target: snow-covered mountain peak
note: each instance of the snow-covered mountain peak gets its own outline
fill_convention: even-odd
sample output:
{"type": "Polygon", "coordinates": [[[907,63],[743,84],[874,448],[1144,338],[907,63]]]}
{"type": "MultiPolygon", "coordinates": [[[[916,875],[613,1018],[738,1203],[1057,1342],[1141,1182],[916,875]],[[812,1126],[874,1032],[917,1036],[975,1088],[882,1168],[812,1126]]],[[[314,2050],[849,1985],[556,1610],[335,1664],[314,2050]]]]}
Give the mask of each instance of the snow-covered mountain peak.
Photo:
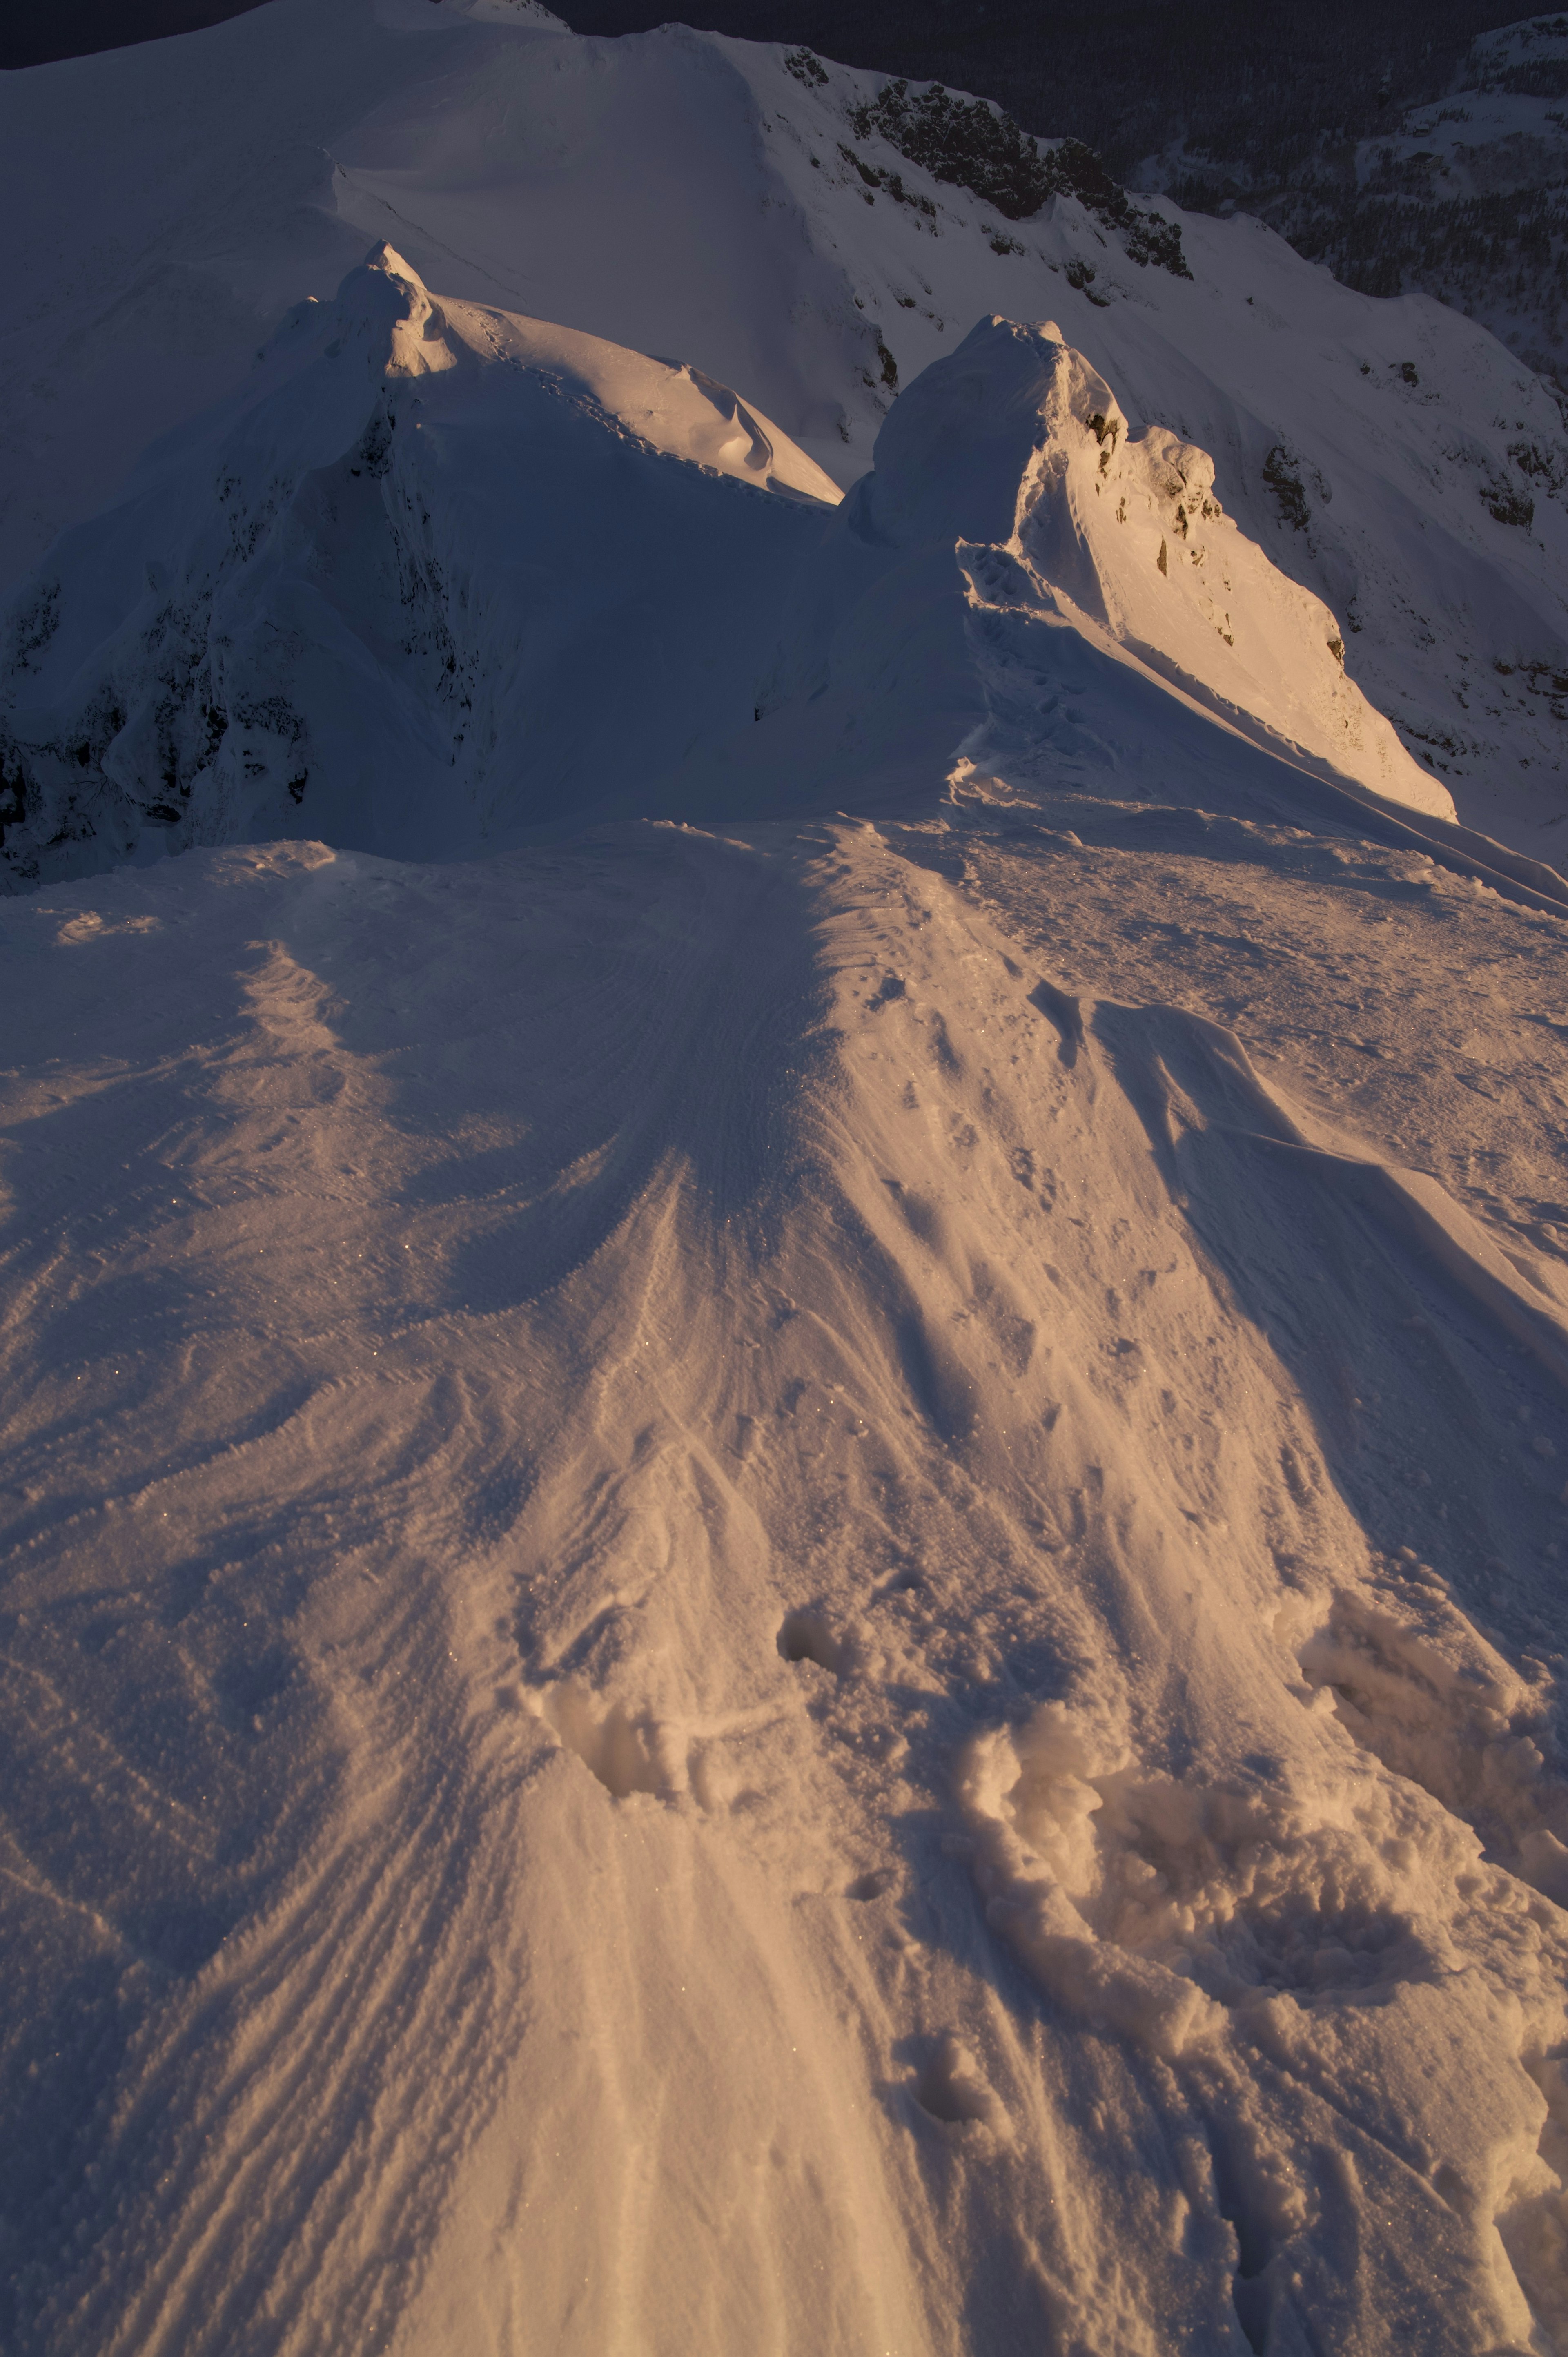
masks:
{"type": "MultiPolygon", "coordinates": [[[[742,395],[842,488],[860,478],[897,395],[983,318],[1049,319],[1113,386],[1134,429],[1155,422],[1211,454],[1226,513],[1339,618],[1350,674],[1477,827],[1552,857],[1563,817],[1568,638],[1560,583],[1568,551],[1568,445],[1552,393],[1478,328],[1422,296],[1378,304],[1338,284],[1254,223],[1164,214],[1181,230],[1184,277],[1104,210],[1061,192],[1029,214],[1025,186],[931,147],[934,123],[1004,135],[988,113],[797,51],[671,27],[620,42],[577,37],[499,0],[276,0],[192,39],[60,64],[0,85],[0,149],[11,161],[18,345],[0,377],[0,440],[27,458],[0,488],[0,578],[15,585],[60,530],[124,495],[137,452],[232,392],[292,303],[319,296],[296,349],[314,350],[341,278],[384,238],[440,297],[454,353],[465,336],[459,304],[558,323],[627,351],[674,353],[742,395]]],[[[753,438],[707,409],[720,470],[755,480],[753,438]]]]}
{"type": "Polygon", "coordinates": [[[1114,401],[1098,375],[1066,342],[1054,320],[1032,327],[995,313],[977,323],[956,350],[929,366],[895,404],[878,434],[873,471],[860,488],[866,524],[877,536],[900,546],[941,538],[1007,544],[1016,532],[1045,447],[1059,438],[1064,417],[1084,418],[1114,401]]]}
{"type": "Polygon", "coordinates": [[[1084,359],[1058,342],[1047,344],[1048,382],[1041,390],[1041,448],[1023,490],[1015,544],[1037,578],[1068,597],[1122,645],[1226,717],[1244,716],[1374,791],[1427,813],[1453,818],[1453,799],[1406,752],[1391,726],[1345,674],[1343,626],[1322,600],[1287,575],[1224,512],[1215,490],[1215,464],[1210,454],[1156,423],[1133,435],[1110,388],[1084,359]]]}
{"type": "Polygon", "coordinates": [[[446,339],[446,317],[429,295],[417,272],[384,240],[372,248],[364,264],[346,277],[328,317],[340,338],[351,337],[363,343],[371,364],[388,377],[413,377],[443,372],[457,365],[457,357],[446,339]]]}
{"type": "Polygon", "coordinates": [[[703,731],[722,734],[752,716],[754,675],[773,639],[779,597],[839,490],[769,418],[700,370],[486,306],[436,298],[397,250],[380,241],[328,302],[296,306],[238,393],[152,451],[118,504],[63,537],[21,593],[0,660],[0,857],[12,881],[84,872],[198,843],[309,830],[408,856],[562,817],[618,790],[618,770],[634,748],[642,780],[657,780],[703,731]]]}
{"type": "Polygon", "coordinates": [[[543,380],[560,394],[616,423],[660,453],[766,488],[830,506],[839,504],[840,489],[778,425],[725,385],[683,361],[654,358],[571,328],[485,306],[434,298],[414,266],[383,240],[345,277],[332,304],[307,301],[292,311],[261,361],[263,384],[294,371],[306,360],[337,362],[358,352],[376,381],[420,378],[463,368],[483,371],[499,367],[510,384],[520,371],[543,380]]]}
{"type": "Polygon", "coordinates": [[[183,847],[301,832],[401,856],[501,844],[609,813],[729,815],[936,792],[957,759],[1036,758],[1042,714],[1061,709],[1060,758],[1128,774],[1154,763],[1162,791],[1215,802],[1214,765],[1252,749],[1444,821],[1455,807],[1346,674],[1337,618],[1221,510],[1210,455],[1157,422],[1134,432],[1110,383],[1057,328],[989,317],[901,393],[848,500],[767,416],[701,371],[520,315],[435,296],[393,248],[380,242],[329,304],[297,308],[243,392],[150,458],[125,501],[63,538],[15,606],[0,676],[5,872],[16,885],[183,847]],[[1036,678],[1024,739],[1011,719],[1022,676],[1036,678]]]}
{"type": "Polygon", "coordinates": [[[1454,817],[1448,791],[1411,759],[1391,726],[1345,674],[1342,626],[1320,598],[1291,578],[1222,511],[1211,455],[1157,423],[1133,434],[1110,384],[1052,321],[1031,327],[994,316],[979,323],[954,353],[933,363],[897,402],[878,437],[874,471],[852,493],[846,522],[890,547],[965,544],[1017,560],[1004,594],[995,562],[981,567],[997,596],[1067,616],[1076,628],[1110,640],[1204,706],[1268,743],[1298,748],[1374,792],[1434,815],[1454,817]]]}

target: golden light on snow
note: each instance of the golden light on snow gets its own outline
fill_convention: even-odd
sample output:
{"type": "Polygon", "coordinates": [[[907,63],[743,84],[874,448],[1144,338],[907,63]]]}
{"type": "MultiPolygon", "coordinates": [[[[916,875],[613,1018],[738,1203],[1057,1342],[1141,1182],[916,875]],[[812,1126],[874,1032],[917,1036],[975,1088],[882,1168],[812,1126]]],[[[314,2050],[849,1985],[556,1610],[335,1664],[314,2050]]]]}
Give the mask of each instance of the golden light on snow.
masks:
{"type": "Polygon", "coordinates": [[[58,2352],[1521,2352],[1568,2332],[1568,1793],[1557,1735],[1568,1456],[1568,1083],[1554,721],[1566,522],[1544,490],[1526,532],[1501,492],[1521,436],[1568,457],[1552,397],[1480,330],[1434,304],[1371,304],[1242,219],[1122,231],[1068,195],[1012,223],[886,142],[875,77],[676,27],[625,44],[582,41],[524,0],[328,0],[0,86],[1,152],[20,161],[9,441],[30,468],[0,519],[12,587],[0,648],[4,1605],[5,2341],[58,2352]]]}

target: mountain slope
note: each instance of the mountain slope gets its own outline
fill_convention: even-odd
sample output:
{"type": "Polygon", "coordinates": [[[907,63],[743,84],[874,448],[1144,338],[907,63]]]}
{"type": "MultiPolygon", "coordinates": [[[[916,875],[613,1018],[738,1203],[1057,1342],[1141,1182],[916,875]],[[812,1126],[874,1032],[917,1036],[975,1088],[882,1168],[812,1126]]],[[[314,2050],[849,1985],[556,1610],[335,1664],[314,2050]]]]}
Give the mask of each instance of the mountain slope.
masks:
{"type": "Polygon", "coordinates": [[[1547,15],[1479,32],[1449,74],[1426,67],[1421,105],[1402,105],[1375,125],[1367,108],[1357,129],[1323,127],[1273,152],[1255,135],[1211,150],[1200,139],[1166,143],[1133,175],[1138,185],[1166,188],[1189,205],[1229,210],[1240,203],[1277,227],[1305,255],[1327,261],[1346,283],[1381,296],[1420,288],[1483,322],[1528,364],[1563,385],[1565,363],[1563,332],[1568,167],[1562,102],[1568,90],[1568,29],[1562,16],[1547,15]]]}
{"type": "Polygon", "coordinates": [[[166,48],[68,62],[0,83],[0,113],[21,272],[0,393],[7,446],[28,454],[0,525],[17,570],[61,523],[90,515],[120,483],[140,446],[240,381],[263,339],[301,295],[328,296],[373,239],[387,238],[443,296],[546,318],[637,350],[671,352],[753,401],[842,485],[864,471],[892,392],[988,316],[1051,319],[1115,389],[1134,431],[1157,424],[1211,454],[1225,511],[1337,618],[1348,672],[1481,829],[1550,858],[1560,822],[1568,519],[1549,485],[1568,468],[1556,404],[1485,333],[1420,296],[1380,304],[1351,294],[1251,223],[1184,220],[1189,281],[1129,255],[1123,232],[1069,195],[1013,221],[891,145],[884,80],[675,28],[618,44],[576,39],[529,10],[471,11],[463,0],[273,0],[272,5],[166,48]]]}
{"type": "Polygon", "coordinates": [[[673,815],[928,801],[990,748],[1021,740],[1119,793],[1134,776],[1210,806],[1339,807],[1422,813],[1427,840],[1560,899],[1556,874],[1453,826],[1454,805],[1347,678],[1333,616],[1273,566],[1219,507],[1209,458],[1156,426],[1133,436],[1110,387],[1047,327],[987,321],[905,392],[878,438],[876,465],[841,509],[835,487],[760,414],[700,374],[508,314],[437,302],[384,244],[326,307],[306,305],[286,322],[245,394],[152,456],[121,504],[64,539],[19,595],[0,682],[0,771],[7,789],[2,857],[14,888],[186,847],[325,827],[340,845],[407,856],[507,845],[615,812],[673,815]]]}
{"type": "Polygon", "coordinates": [[[25,253],[7,393],[20,451],[78,452],[77,511],[7,609],[0,1104],[0,2342],[17,2357],[1549,2357],[1568,2348],[1568,1063],[1562,876],[1518,846],[1553,839],[1499,764],[1549,759],[1566,517],[1501,470],[1548,399],[1484,333],[1423,302],[1375,306],[1246,225],[1134,219],[1086,180],[1030,216],[929,169],[993,136],[964,104],[677,29],[629,45],[582,43],[507,0],[278,0],[149,64],[104,59],[38,77],[8,127],[63,243],[25,253]],[[166,434],[135,470],[90,436],[105,388],[70,377],[78,337],[166,434]],[[187,385],[169,330],[177,279],[226,382],[187,385]],[[1415,732],[1454,699],[1477,716],[1464,758],[1415,732]]]}

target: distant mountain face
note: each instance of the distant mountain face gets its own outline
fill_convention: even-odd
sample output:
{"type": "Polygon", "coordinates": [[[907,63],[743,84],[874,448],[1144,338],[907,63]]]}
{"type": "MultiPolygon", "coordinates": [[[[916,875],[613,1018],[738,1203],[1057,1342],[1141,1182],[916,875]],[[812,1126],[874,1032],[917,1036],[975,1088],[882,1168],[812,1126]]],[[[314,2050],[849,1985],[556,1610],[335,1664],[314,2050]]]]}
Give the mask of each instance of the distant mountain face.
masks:
{"type": "MultiPolygon", "coordinates": [[[[1189,210],[1253,212],[1349,285],[1379,296],[1420,288],[1481,319],[1531,364],[1563,382],[1568,362],[1556,316],[1568,268],[1568,148],[1557,122],[1568,83],[1568,38],[1561,15],[1509,23],[1509,0],[1441,0],[1415,10],[1396,0],[1329,0],[1309,10],[1277,0],[1233,0],[1182,10],[1163,0],[1114,0],[1091,13],[1054,4],[959,10],[942,0],[897,8],[873,0],[849,10],[801,0],[722,0],[703,14],[726,34],[811,44],[849,63],[983,91],[1036,135],[1083,141],[1129,188],[1165,190],[1189,210]]],[[[657,23],[660,12],[636,0],[579,0],[572,19],[581,31],[623,34],[657,23]]]]}
{"type": "Polygon", "coordinates": [[[1132,173],[1140,185],[1157,186],[1204,210],[1243,208],[1266,219],[1303,253],[1326,262],[1344,282],[1378,296],[1419,287],[1481,320],[1532,366],[1568,388],[1568,342],[1562,314],[1568,284],[1568,18],[1560,15],[1530,19],[1477,37],[1447,86],[1389,123],[1352,137],[1323,130],[1306,151],[1291,155],[1289,170],[1257,141],[1229,154],[1190,135],[1170,142],[1132,173]]]}

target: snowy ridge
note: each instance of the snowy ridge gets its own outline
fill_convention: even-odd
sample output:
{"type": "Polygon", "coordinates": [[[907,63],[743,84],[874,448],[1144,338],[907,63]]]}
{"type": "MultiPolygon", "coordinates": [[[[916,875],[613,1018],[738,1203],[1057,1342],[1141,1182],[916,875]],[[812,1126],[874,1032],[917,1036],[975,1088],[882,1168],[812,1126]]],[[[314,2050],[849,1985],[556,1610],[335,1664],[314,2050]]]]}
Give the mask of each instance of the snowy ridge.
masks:
{"type": "MultiPolygon", "coordinates": [[[[1344,2348],[1520,2346],[1558,2307],[1567,1795],[1542,1665],[1520,1663],[1520,1564],[1552,1528],[1568,1430],[1560,1360],[1514,1360],[1466,1211],[1429,1183],[1418,1230],[1380,1152],[1302,1151],[1313,1120],[1212,1021],[1079,985],[1097,960],[1068,880],[1104,873],[1123,920],[1170,909],[1127,813],[1086,851],[1055,807],[1009,830],[624,828],[550,858],[413,869],[307,848],[216,853],[7,904],[9,985],[30,1059],[10,1087],[17,1287],[5,1342],[16,1524],[13,1747],[41,1764],[66,1709],[95,1731],[49,1769],[68,1808],[24,1825],[12,1940],[94,1997],[43,2069],[37,2099],[93,2149],[100,2189],[35,2218],[14,2313],[38,2346],[84,2333],[106,2350],[252,2349],[261,2286],[274,2346],[603,2350],[647,2330],[717,2352],[791,2320],[787,2347],[1008,2350],[1025,2322],[1142,2353],[1326,2333],[1344,2348]],[[82,2062],[113,2005],[128,2041],[100,2114],[82,2062]],[[157,1744],[146,1681],[178,1710],[178,1744],[157,1744]],[[1049,916],[1048,969],[1024,945],[1027,908],[1049,916]],[[955,850],[990,902],[931,872],[955,850]],[[44,1280],[63,1254],[84,1270],[71,1301],[44,1280]]],[[[1366,974],[1357,894],[1424,893],[1455,949],[1498,960],[1494,1030],[1558,921],[1440,890],[1408,856],[1360,855],[1363,883],[1289,888],[1321,975],[1366,974]]],[[[1509,1294],[1560,1335],[1564,1291],[1520,1243],[1509,1294]]],[[[1266,894],[1310,845],[1256,825],[1238,836],[1266,894]]],[[[1423,1027],[1362,1015],[1398,1071],[1421,1068],[1423,1027]]]]}
{"type": "Polygon", "coordinates": [[[1208,456],[1156,426],[1134,436],[1107,383],[1046,327],[987,321],[905,393],[878,440],[875,465],[829,526],[836,489],[766,417],[698,371],[487,308],[438,303],[384,244],[345,282],[337,303],[292,314],[247,392],[151,457],[123,503],[68,537],[14,601],[0,692],[3,869],[14,887],[198,844],[329,828],[340,844],[405,856],[507,844],[609,813],[736,813],[935,794],[1004,749],[1120,789],[1139,775],[1165,793],[1181,768],[1195,799],[1323,810],[1311,777],[1357,797],[1390,835],[1390,804],[1421,815],[1421,838],[1461,867],[1557,903],[1557,872],[1454,823],[1454,805],[1347,677],[1336,619],[1223,515],[1208,456]],[[777,495],[758,505],[736,498],[724,478],[777,495]]]}
{"type": "Polygon", "coordinates": [[[1243,718],[1389,798],[1440,816],[1454,817],[1452,796],[1415,765],[1388,724],[1344,676],[1344,640],[1335,618],[1320,601],[1284,577],[1224,514],[1214,493],[1214,465],[1210,457],[1156,425],[1133,437],[1108,385],[1065,345],[1052,322],[1041,333],[1058,344],[1041,409],[1049,432],[1036,458],[1041,477],[1014,530],[1018,548],[1036,581],[1067,597],[1118,642],[1230,719],[1243,718]]]}
{"type": "Polygon", "coordinates": [[[1327,609],[1278,572],[1223,513],[1213,495],[1213,461],[1156,425],[1135,437],[1105,381],[1064,343],[1054,321],[1032,330],[998,318],[977,328],[951,361],[936,364],[890,417],[845,526],[895,543],[948,540],[997,604],[1004,601],[1058,614],[1083,636],[1121,649],[1273,749],[1307,753],[1390,799],[1443,817],[1454,816],[1452,798],[1414,765],[1388,725],[1343,676],[1343,641],[1327,609]]]}
{"type": "Polygon", "coordinates": [[[749,687],[792,565],[837,488],[766,418],[700,372],[487,308],[438,303],[385,244],[347,278],[331,307],[308,303],[290,315],[242,393],[153,454],[117,507],[68,537],[16,602],[2,702],[9,873],[35,880],[173,848],[326,828],[338,841],[406,854],[513,835],[526,821],[580,815],[608,794],[631,752],[651,783],[682,754],[699,726],[722,731],[750,717],[749,687]]]}

